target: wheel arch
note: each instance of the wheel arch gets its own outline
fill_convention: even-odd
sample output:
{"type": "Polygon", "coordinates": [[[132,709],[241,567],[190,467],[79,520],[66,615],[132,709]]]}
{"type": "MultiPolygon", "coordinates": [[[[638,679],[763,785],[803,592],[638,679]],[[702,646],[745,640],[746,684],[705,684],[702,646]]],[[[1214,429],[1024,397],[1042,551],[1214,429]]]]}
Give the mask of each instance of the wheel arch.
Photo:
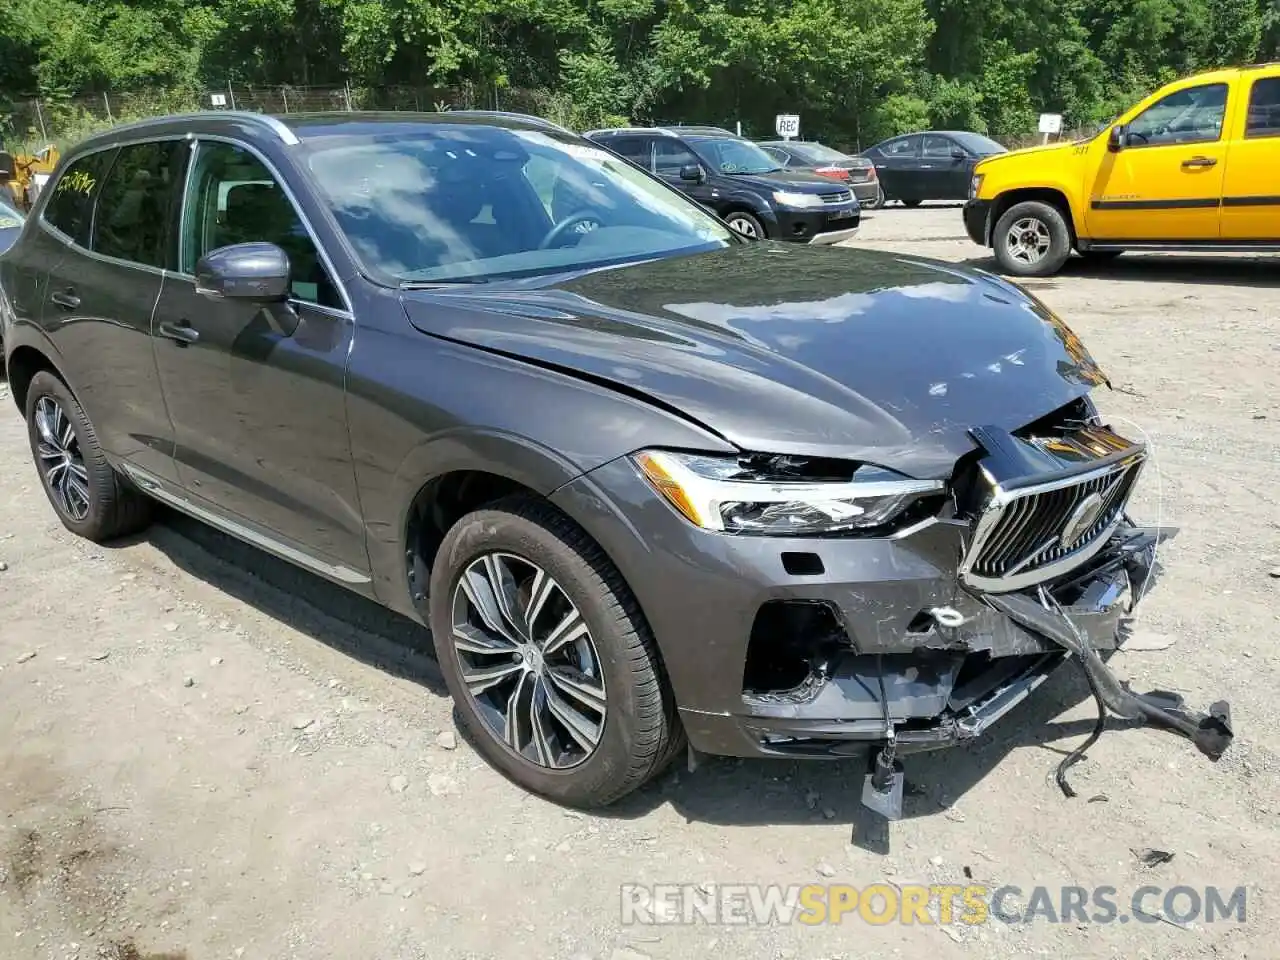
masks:
{"type": "Polygon", "coordinates": [[[1036,186],[1011,189],[999,194],[993,202],[986,228],[986,246],[990,247],[994,245],[995,228],[1000,219],[1012,206],[1025,201],[1037,201],[1046,203],[1059,210],[1068,226],[1072,246],[1076,245],[1079,229],[1071,204],[1065,191],[1057,187],[1049,186],[1036,186]]]}
{"type": "Polygon", "coordinates": [[[10,393],[20,413],[25,417],[27,397],[31,382],[37,374],[43,371],[51,372],[66,384],[67,380],[50,351],[45,351],[34,345],[22,343],[8,352],[5,371],[10,387],[10,393]]]}
{"type": "Polygon", "coordinates": [[[584,473],[561,455],[521,437],[488,431],[442,436],[419,446],[398,470],[403,504],[397,534],[398,571],[380,571],[379,579],[388,583],[393,595],[385,599],[396,608],[427,621],[427,587],[440,545],[447,531],[466,514],[510,495],[523,494],[547,501],[554,491],[584,473]]]}

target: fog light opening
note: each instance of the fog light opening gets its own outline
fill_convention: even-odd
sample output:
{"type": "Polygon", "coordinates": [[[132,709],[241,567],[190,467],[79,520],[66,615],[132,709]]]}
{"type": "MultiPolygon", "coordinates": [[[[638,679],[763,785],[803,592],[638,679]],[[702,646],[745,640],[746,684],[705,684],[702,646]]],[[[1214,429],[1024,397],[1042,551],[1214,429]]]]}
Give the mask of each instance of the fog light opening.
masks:
{"type": "Polygon", "coordinates": [[[837,660],[851,649],[848,638],[833,609],[825,602],[810,601],[777,600],[766,602],[758,611],[751,631],[743,679],[743,692],[747,695],[792,693],[802,695],[819,687],[833,671],[837,660]]]}

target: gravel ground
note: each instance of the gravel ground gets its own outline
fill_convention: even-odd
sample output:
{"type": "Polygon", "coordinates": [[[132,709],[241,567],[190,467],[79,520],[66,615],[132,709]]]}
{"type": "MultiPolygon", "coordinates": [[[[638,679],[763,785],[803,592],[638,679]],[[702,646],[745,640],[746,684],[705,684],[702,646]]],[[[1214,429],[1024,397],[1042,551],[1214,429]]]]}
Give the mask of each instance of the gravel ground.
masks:
{"type": "MultiPolygon", "coordinates": [[[[1138,515],[1182,528],[1160,554],[1166,571],[1141,612],[1141,646],[1112,661],[1140,689],[1177,688],[1197,707],[1229,698],[1239,739],[1217,766],[1171,735],[1117,724],[1071,774],[1080,797],[1066,800],[1051,780],[1054,765],[1092,726],[1095,708],[1076,672],[1067,668],[974,747],[911,760],[908,817],[880,837],[859,816],[860,765],[711,761],[694,772],[674,770],[605,816],[566,813],[513,787],[454,736],[450,704],[421,632],[405,621],[183,519],[168,516],[145,537],[103,549],[71,537],[53,519],[31,467],[23,425],[6,396],[0,408],[0,957],[172,960],[371,958],[807,958],[959,955],[1188,958],[1273,956],[1280,845],[1280,647],[1280,407],[1277,403],[1280,260],[1126,256],[1104,268],[1075,263],[1059,277],[1027,284],[1080,332],[1116,385],[1100,402],[1118,427],[1148,434],[1158,457],[1140,493],[1138,515]],[[1113,886],[1122,910],[1138,886],[1248,886],[1247,922],[913,925],[623,926],[619,889],[624,882],[873,884],[884,881],[1021,886],[1113,886]],[[1148,847],[1173,853],[1173,860],[1147,868],[1133,854],[1148,847]]],[[[852,244],[992,266],[964,237],[957,207],[880,210],[852,244]]]]}

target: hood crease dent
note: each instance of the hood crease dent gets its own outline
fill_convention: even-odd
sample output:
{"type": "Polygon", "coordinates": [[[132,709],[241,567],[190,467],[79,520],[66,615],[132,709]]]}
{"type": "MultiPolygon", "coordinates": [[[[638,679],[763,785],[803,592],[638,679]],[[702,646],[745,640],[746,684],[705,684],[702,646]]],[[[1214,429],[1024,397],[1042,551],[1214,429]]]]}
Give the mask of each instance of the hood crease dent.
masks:
{"type": "Polygon", "coordinates": [[[923,259],[840,247],[802,249],[762,241],[710,252],[564,276],[498,281],[463,291],[406,291],[402,299],[409,322],[422,332],[585,376],[682,414],[747,451],[868,461],[919,478],[946,478],[959,458],[976,448],[968,430],[983,423],[1014,430],[1079,397],[1106,380],[1077,337],[1034,297],[998,277],[923,259]]]}

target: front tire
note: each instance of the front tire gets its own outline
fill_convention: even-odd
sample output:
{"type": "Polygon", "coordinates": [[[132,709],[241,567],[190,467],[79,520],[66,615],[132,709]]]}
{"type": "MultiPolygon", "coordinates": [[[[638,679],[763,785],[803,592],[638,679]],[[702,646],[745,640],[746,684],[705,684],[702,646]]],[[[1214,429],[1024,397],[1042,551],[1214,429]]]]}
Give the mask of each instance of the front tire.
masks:
{"type": "Polygon", "coordinates": [[[918,208],[923,202],[923,200],[919,198],[905,198],[900,201],[906,208],[918,208]]]}
{"type": "Polygon", "coordinates": [[[767,239],[767,232],[762,222],[751,214],[744,211],[735,211],[728,214],[725,218],[727,225],[736,232],[751,239],[767,239]]]}
{"type": "Polygon", "coordinates": [[[1055,206],[1039,201],[1025,201],[1013,205],[998,219],[993,235],[994,254],[1001,271],[1008,275],[1019,277],[1043,277],[1057,273],[1071,254],[1071,233],[1063,214],[1055,206]]]}
{"type": "Polygon", "coordinates": [[[153,503],[121,477],[108,462],[89,419],[65,383],[50,371],[40,371],[30,381],[26,401],[26,413],[31,449],[45,492],[63,525],[73,533],[99,543],[140,531],[150,523],[153,503]]]}
{"type": "Polygon", "coordinates": [[[447,532],[433,565],[428,615],[443,674],[458,709],[459,723],[487,760],[520,786],[559,803],[583,807],[604,807],[638,788],[665,767],[685,742],[655,643],[637,603],[617,569],[585,531],[551,505],[530,497],[513,497],[467,515],[447,532]]]}

